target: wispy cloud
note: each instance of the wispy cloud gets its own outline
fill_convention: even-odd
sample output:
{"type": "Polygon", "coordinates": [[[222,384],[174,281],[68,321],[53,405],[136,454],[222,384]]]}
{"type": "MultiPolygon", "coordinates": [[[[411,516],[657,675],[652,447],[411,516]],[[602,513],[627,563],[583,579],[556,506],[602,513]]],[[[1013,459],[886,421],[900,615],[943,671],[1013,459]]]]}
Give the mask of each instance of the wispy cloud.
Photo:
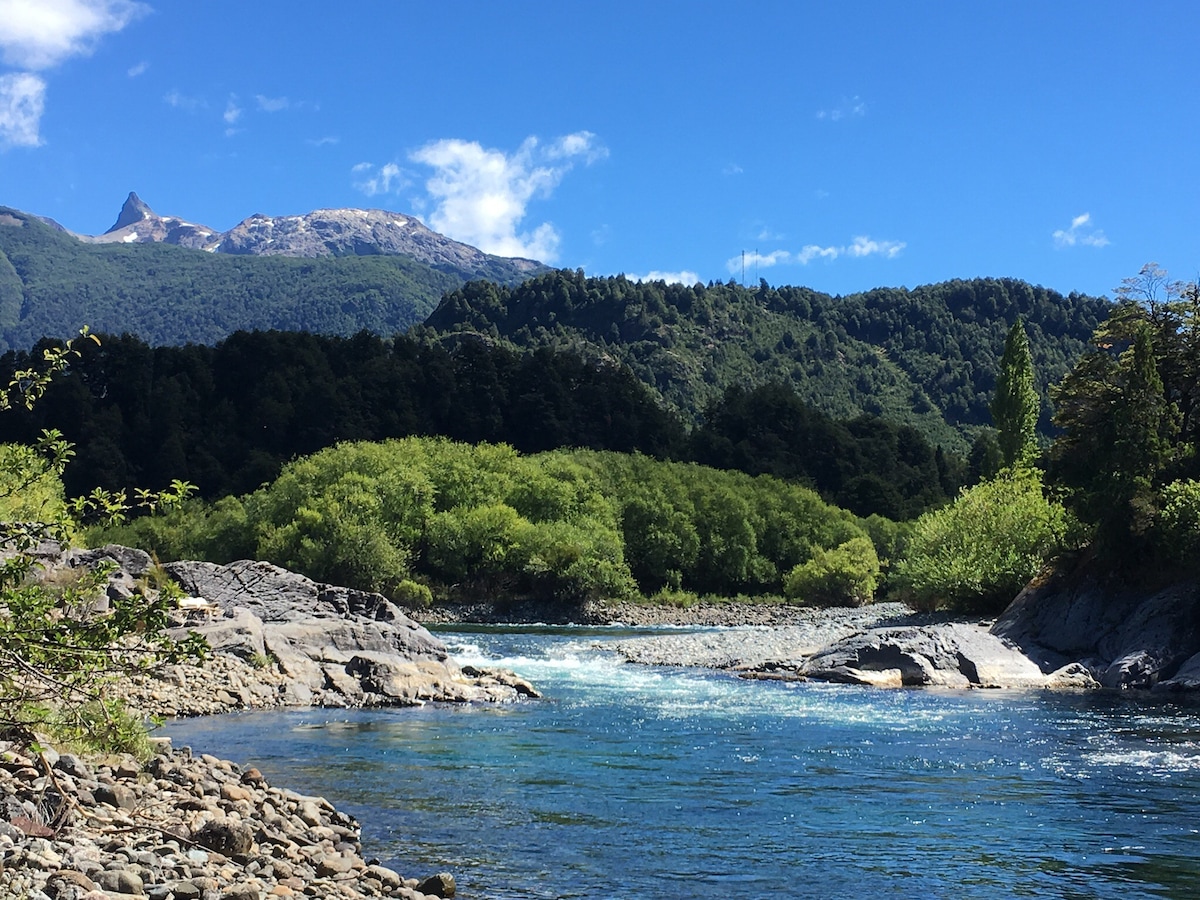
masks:
{"type": "Polygon", "coordinates": [[[37,75],[24,72],[0,76],[0,148],[20,146],[27,147],[37,147],[42,143],[39,133],[39,124],[44,108],[45,82],[37,75]]]}
{"type": "Polygon", "coordinates": [[[626,274],[626,278],[631,281],[642,282],[649,282],[660,281],[673,284],[693,285],[702,281],[698,274],[689,270],[685,270],[676,272],[653,270],[644,275],[626,274]]]}
{"type": "Polygon", "coordinates": [[[335,145],[340,142],[340,138],[337,136],[330,135],[317,138],[306,139],[306,143],[312,146],[319,147],[329,145],[335,145]]]}
{"type": "Polygon", "coordinates": [[[242,108],[238,104],[236,95],[230,95],[223,116],[224,121],[228,125],[234,125],[240,118],[243,112],[242,108]]]}
{"type": "Polygon", "coordinates": [[[428,223],[437,231],[497,255],[527,257],[549,262],[555,261],[561,237],[551,222],[544,222],[532,228],[522,229],[529,203],[536,198],[548,198],[577,161],[588,165],[606,157],[609,152],[590,131],[579,131],[543,145],[536,137],[527,138],[516,151],[509,153],[460,139],[446,139],[429,143],[410,154],[410,160],[434,170],[424,185],[431,208],[428,223]]]}
{"type": "Polygon", "coordinates": [[[356,164],[351,170],[354,177],[353,186],[370,197],[398,192],[411,184],[401,167],[394,162],[390,162],[378,168],[369,162],[356,164]]]}
{"type": "Polygon", "coordinates": [[[119,31],[150,8],[132,0],[0,0],[0,59],[6,65],[23,71],[0,75],[0,148],[18,146],[35,147],[41,145],[40,122],[45,108],[46,82],[38,73],[55,67],[73,56],[90,54],[103,35],[119,31]]]}
{"type": "Polygon", "coordinates": [[[171,107],[187,111],[195,111],[199,109],[207,108],[208,104],[203,98],[185,94],[177,90],[173,89],[164,95],[163,100],[171,107]]]}
{"type": "Polygon", "coordinates": [[[1052,236],[1056,247],[1061,248],[1077,246],[1105,247],[1110,243],[1103,231],[1092,226],[1090,213],[1084,213],[1073,218],[1069,228],[1054,231],[1052,236]]]}
{"type": "Polygon", "coordinates": [[[292,105],[287,96],[275,98],[268,97],[258,93],[255,98],[259,109],[265,112],[273,113],[289,109],[292,105]]]}
{"type": "Polygon", "coordinates": [[[834,122],[849,118],[855,118],[865,116],[867,111],[867,104],[857,95],[848,99],[844,98],[835,106],[828,109],[817,110],[816,118],[834,122]]]}
{"type": "Polygon", "coordinates": [[[765,254],[751,252],[727,260],[727,270],[731,273],[739,272],[743,265],[764,268],[791,264],[806,265],[819,260],[831,262],[843,257],[860,258],[878,256],[888,259],[897,258],[906,246],[906,242],[897,241],[879,241],[866,236],[855,236],[849,244],[824,246],[813,244],[805,245],[799,251],[775,250],[765,254]]]}
{"type": "Polygon", "coordinates": [[[140,76],[146,72],[151,67],[148,61],[142,61],[127,69],[127,76],[131,78],[135,78],[140,76]]]}
{"type": "Polygon", "coordinates": [[[744,173],[744,170],[742,166],[736,163],[731,162],[722,169],[722,174],[727,176],[740,175],[744,173]]]}

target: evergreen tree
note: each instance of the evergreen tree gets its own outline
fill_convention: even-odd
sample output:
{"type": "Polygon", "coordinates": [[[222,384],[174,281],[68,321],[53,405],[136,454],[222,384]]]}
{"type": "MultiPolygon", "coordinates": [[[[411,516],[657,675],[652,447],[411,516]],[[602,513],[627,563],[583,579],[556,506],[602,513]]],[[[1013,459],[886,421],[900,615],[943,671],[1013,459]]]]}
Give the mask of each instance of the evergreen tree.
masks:
{"type": "Polygon", "coordinates": [[[1036,432],[1040,402],[1034,383],[1033,363],[1028,340],[1022,320],[1018,318],[1009,332],[999,370],[991,411],[995,426],[998,430],[998,441],[1005,467],[1030,462],[1037,450],[1036,432]]]}

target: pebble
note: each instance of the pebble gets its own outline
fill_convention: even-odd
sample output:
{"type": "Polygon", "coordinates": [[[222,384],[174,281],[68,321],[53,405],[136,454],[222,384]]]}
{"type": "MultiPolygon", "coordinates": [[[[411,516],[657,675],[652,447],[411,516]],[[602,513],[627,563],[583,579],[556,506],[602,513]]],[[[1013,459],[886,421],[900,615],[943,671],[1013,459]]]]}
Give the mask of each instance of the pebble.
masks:
{"type": "MultiPolygon", "coordinates": [[[[358,823],[326,800],[272,787],[260,772],[209,755],[193,758],[189,751],[158,742],[157,755],[142,765],[132,758],[94,760],[67,753],[56,755],[54,764],[74,819],[45,836],[31,835],[45,784],[26,748],[0,740],[0,896],[44,900],[250,900],[309,897],[355,900],[370,897],[414,897],[415,882],[363,858],[358,823]],[[193,786],[222,798],[219,805],[197,809],[193,786]],[[107,805],[91,806],[78,801],[85,795],[107,805]],[[75,793],[67,788],[68,773],[75,793]]],[[[452,896],[453,878],[443,873],[421,881],[437,896],[452,896]]]]}

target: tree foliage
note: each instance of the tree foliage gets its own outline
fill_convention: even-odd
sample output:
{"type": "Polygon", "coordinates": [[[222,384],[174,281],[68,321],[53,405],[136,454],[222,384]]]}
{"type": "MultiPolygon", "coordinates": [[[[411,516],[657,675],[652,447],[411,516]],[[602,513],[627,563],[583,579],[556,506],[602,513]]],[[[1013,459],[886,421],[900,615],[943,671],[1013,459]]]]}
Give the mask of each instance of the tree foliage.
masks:
{"type": "Polygon", "coordinates": [[[652,459],[643,455],[581,450],[522,455],[505,444],[468,445],[439,438],[407,438],[393,441],[344,443],[288,464],[274,482],[239,500],[228,498],[213,508],[196,504],[167,516],[133,523],[106,536],[147,546],[165,560],[186,554],[225,562],[233,547],[316,578],[398,595],[411,590],[405,582],[426,584],[439,596],[533,598],[569,606],[593,599],[626,597],[671,588],[722,595],[781,593],[785,575],[821,549],[835,548],[866,533],[853,515],[825,504],[814,491],[771,478],[652,459]],[[214,536],[206,547],[202,535],[214,536]]]}
{"type": "MultiPolygon", "coordinates": [[[[164,631],[174,596],[168,589],[106,597],[108,569],[102,566],[50,579],[43,573],[35,550],[44,540],[67,541],[85,515],[101,515],[111,522],[119,520],[127,507],[124,496],[99,490],[67,504],[63,497],[61,475],[72,451],[59,434],[46,432],[34,446],[14,445],[0,447],[0,521],[3,525],[3,560],[0,564],[0,728],[23,730],[50,725],[110,749],[142,734],[117,703],[103,694],[106,683],[122,672],[142,670],[160,662],[196,656],[203,648],[195,639],[176,644],[164,631]]],[[[45,351],[43,367],[21,371],[9,384],[0,405],[10,407],[16,391],[24,405],[33,406],[57,373],[78,353],[72,342],[45,351]]],[[[168,507],[181,503],[191,486],[177,481],[171,491],[155,494],[144,492],[137,498],[142,504],[168,507]]]]}
{"type": "MultiPolygon", "coordinates": [[[[802,400],[790,385],[774,382],[750,389],[731,387],[690,431],[622,366],[546,349],[523,353],[471,339],[447,346],[421,344],[402,336],[389,341],[364,333],[348,339],[278,332],[236,334],[215,347],[150,347],[135,337],[105,337],[101,346],[90,345],[33,411],[20,410],[0,423],[0,440],[27,441],[46,428],[61,430],[79,449],[67,477],[68,492],[76,493],[98,484],[114,491],[181,477],[195,483],[205,498],[248,492],[277,476],[284,462],[345,440],[376,440],[413,435],[438,435],[468,442],[502,442],[526,453],[566,447],[639,452],[798,481],[857,514],[909,519],[953,496],[966,477],[965,464],[953,453],[931,446],[918,429],[870,416],[839,422],[802,400]]],[[[24,366],[30,355],[13,353],[4,360],[12,367],[24,366]]]]}
{"type": "MultiPolygon", "coordinates": [[[[585,277],[582,272],[556,271],[508,288],[475,282],[448,294],[415,334],[435,341],[456,335],[487,335],[523,348],[548,347],[573,350],[595,358],[618,358],[685,418],[696,420],[731,388],[778,382],[790,385],[807,404],[841,421],[869,415],[917,428],[931,445],[964,454],[978,429],[990,423],[989,406],[1009,325],[1019,316],[1026,323],[1040,391],[1066,373],[1085,348],[1088,337],[1107,312],[1108,302],[1075,294],[1065,296],[1012,279],[978,279],[833,297],[801,287],[744,287],[734,284],[685,285],[585,277]]],[[[1041,418],[1041,433],[1049,435],[1049,415],[1041,418]]]]}
{"type": "Polygon", "coordinates": [[[1197,474],[1195,409],[1200,382],[1200,303],[1195,285],[1165,284],[1165,274],[1152,263],[1124,285],[1122,301],[1093,337],[1092,346],[1054,393],[1055,422],[1063,431],[1050,450],[1050,474],[1054,481],[1069,490],[1073,506],[1085,520],[1095,526],[1101,543],[1114,552],[1135,552],[1152,530],[1160,501],[1157,492],[1167,483],[1197,474]]]}
{"type": "Polygon", "coordinates": [[[993,422],[998,432],[997,438],[1003,466],[1025,465],[1031,463],[1037,451],[1037,426],[1040,410],[1040,400],[1034,382],[1034,367],[1023,322],[1018,317],[1007,337],[991,406],[993,422]]]}
{"type": "Polygon", "coordinates": [[[832,549],[815,548],[811,559],[793,568],[785,578],[784,595],[802,602],[822,606],[860,606],[871,602],[880,577],[880,562],[874,545],[868,537],[856,537],[832,549]]]}
{"type": "Polygon", "coordinates": [[[993,613],[1001,610],[1050,559],[1073,543],[1074,528],[1071,517],[1060,504],[1046,497],[1040,473],[1030,468],[1002,470],[995,478],[968,489],[950,506],[923,514],[913,525],[904,555],[894,564],[892,583],[906,599],[925,609],[951,608],[993,613]]]}

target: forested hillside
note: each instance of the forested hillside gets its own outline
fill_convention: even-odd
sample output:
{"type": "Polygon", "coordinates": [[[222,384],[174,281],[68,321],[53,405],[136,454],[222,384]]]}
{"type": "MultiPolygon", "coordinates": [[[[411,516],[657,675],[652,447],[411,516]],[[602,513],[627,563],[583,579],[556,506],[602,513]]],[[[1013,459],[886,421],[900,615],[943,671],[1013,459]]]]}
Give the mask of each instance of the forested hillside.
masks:
{"type": "Polygon", "coordinates": [[[27,348],[44,336],[67,337],[86,324],[96,331],[134,333],[153,345],[195,343],[213,344],[239,330],[278,329],[350,336],[364,329],[388,336],[421,321],[445,293],[462,285],[469,278],[487,277],[504,283],[525,277],[520,268],[494,257],[486,268],[468,271],[433,267],[404,256],[371,255],[306,259],[215,254],[156,243],[89,244],[20,211],[0,207],[0,350],[27,348]]]}
{"type": "MultiPolygon", "coordinates": [[[[475,340],[449,349],[402,336],[388,341],[365,331],[349,339],[287,332],[238,333],[215,346],[153,347],[130,335],[78,342],[79,355],[33,410],[13,409],[0,419],[0,442],[32,442],[43,429],[56,429],[77,446],[77,456],[65,474],[68,492],[79,495],[94,486],[127,491],[182,479],[194,483],[206,499],[250,491],[276,476],[285,461],[345,441],[436,435],[468,442],[503,442],[525,453],[571,447],[642,453],[778,477],[809,485],[827,498],[860,514],[906,519],[953,496],[964,477],[961,462],[930,445],[915,429],[866,416],[843,424],[808,406],[785,384],[767,385],[748,393],[732,389],[692,431],[625,367],[543,348],[525,353],[475,340]]],[[[34,367],[38,353],[8,353],[0,362],[0,375],[34,367]]]]}
{"type": "MultiPolygon", "coordinates": [[[[622,361],[686,418],[695,420],[730,387],[748,387],[775,381],[790,384],[807,403],[841,420],[867,413],[917,427],[932,443],[965,452],[977,428],[990,424],[989,404],[1006,334],[1018,315],[1026,321],[1040,389],[1059,380],[1083,351],[1094,327],[1107,315],[1107,301],[1074,294],[1066,296],[1016,280],[981,279],[833,297],[804,288],[716,284],[691,286],[631,282],[623,277],[587,278],[581,272],[555,271],[511,287],[473,282],[449,294],[416,332],[429,341],[452,339],[455,334],[480,334],[524,348],[547,346],[622,361]]],[[[1049,429],[1048,405],[1042,428],[1049,429]]]]}

